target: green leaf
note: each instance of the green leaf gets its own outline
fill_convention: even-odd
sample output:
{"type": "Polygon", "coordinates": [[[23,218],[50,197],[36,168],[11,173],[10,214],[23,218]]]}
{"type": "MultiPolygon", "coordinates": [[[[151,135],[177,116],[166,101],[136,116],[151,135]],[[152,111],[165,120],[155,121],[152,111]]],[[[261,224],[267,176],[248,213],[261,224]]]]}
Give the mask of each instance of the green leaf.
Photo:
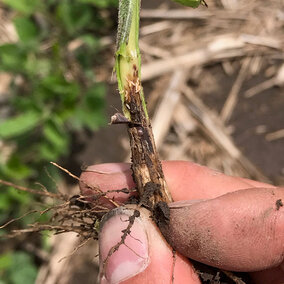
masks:
{"type": "Polygon", "coordinates": [[[186,6],[194,8],[196,8],[201,4],[205,4],[203,5],[207,6],[206,2],[203,0],[172,0],[175,2],[183,5],[186,6]]]}
{"type": "Polygon", "coordinates": [[[79,92],[79,88],[78,83],[74,82],[67,82],[63,76],[59,75],[58,76],[54,75],[51,74],[51,75],[43,79],[42,83],[42,87],[44,87],[46,91],[46,95],[48,99],[52,96],[53,96],[57,99],[53,102],[58,104],[58,99],[61,100],[65,100],[73,103],[77,96],[79,92]]]}
{"type": "Polygon", "coordinates": [[[41,239],[41,246],[44,251],[50,252],[52,248],[52,245],[50,241],[51,237],[51,232],[49,231],[41,231],[41,235],[40,233],[41,239]]]}
{"type": "Polygon", "coordinates": [[[21,252],[17,252],[12,255],[12,264],[9,270],[10,274],[11,282],[14,284],[23,284],[23,283],[27,284],[31,284],[35,283],[35,281],[37,273],[36,267],[32,260],[32,259],[27,253],[21,252]]]}
{"type": "Polygon", "coordinates": [[[29,42],[36,39],[38,35],[38,31],[36,27],[33,22],[29,19],[25,17],[18,17],[14,19],[14,24],[20,40],[25,43],[29,42]]]}
{"type": "Polygon", "coordinates": [[[41,143],[39,146],[39,153],[40,157],[48,161],[57,160],[59,156],[58,152],[55,152],[54,148],[49,144],[45,142],[46,143],[41,143]]]}
{"type": "Polygon", "coordinates": [[[55,126],[52,122],[48,122],[50,123],[46,123],[43,129],[43,133],[46,140],[55,148],[59,150],[59,152],[65,152],[66,149],[67,151],[68,142],[67,135],[63,130],[59,131],[61,130],[55,126]]]}
{"type": "Polygon", "coordinates": [[[117,6],[117,1],[115,0],[78,0],[82,3],[87,3],[92,4],[100,8],[106,8],[112,6],[117,6]]]}
{"type": "Polygon", "coordinates": [[[65,0],[61,0],[61,2],[58,6],[57,10],[57,14],[58,20],[60,20],[62,23],[68,34],[72,36],[73,35],[83,29],[87,26],[92,24],[92,12],[89,5],[80,4],[78,3],[73,4],[69,3],[72,1],[65,0]]]}
{"type": "Polygon", "coordinates": [[[44,161],[44,166],[45,170],[39,172],[38,180],[40,180],[42,185],[43,183],[47,189],[52,192],[56,192],[57,190],[57,185],[62,179],[62,173],[58,168],[53,165],[52,166],[49,162],[52,160],[50,159],[49,158],[47,163],[47,161],[44,161]],[[51,176],[52,178],[52,179],[50,178],[51,176]]]}
{"type": "Polygon", "coordinates": [[[5,175],[6,175],[12,179],[24,179],[28,177],[31,173],[32,172],[30,168],[26,165],[21,162],[20,159],[19,154],[18,156],[15,152],[9,159],[5,166],[3,167],[3,171],[5,175]]]}
{"type": "Polygon", "coordinates": [[[37,126],[38,126],[41,120],[41,115],[38,113],[34,111],[29,111],[24,114],[21,114],[15,117],[9,119],[0,124],[0,138],[8,139],[25,133],[30,130],[31,130],[37,126]]]}
{"type": "Polygon", "coordinates": [[[40,0],[2,0],[2,2],[10,7],[15,10],[21,12],[25,14],[30,14],[34,12],[37,8],[39,6],[40,0]]]}
{"type": "Polygon", "coordinates": [[[52,62],[46,58],[41,58],[33,56],[30,56],[26,61],[24,65],[24,67],[27,72],[32,80],[34,80],[35,76],[37,76],[41,78],[45,78],[45,77],[49,76],[49,75],[51,71],[51,66],[52,62]]]}
{"type": "Polygon", "coordinates": [[[104,101],[105,88],[103,84],[97,84],[90,87],[86,93],[82,102],[81,103],[80,107],[77,108],[71,125],[75,128],[79,128],[83,126],[90,128],[88,129],[96,130],[100,126],[104,125],[106,123],[104,110],[105,100],[104,101]]]}
{"type": "Polygon", "coordinates": [[[11,253],[6,253],[1,255],[0,256],[0,271],[9,268],[12,264],[12,257],[11,253]]]}
{"type": "Polygon", "coordinates": [[[0,70],[21,72],[23,68],[23,65],[26,59],[26,55],[20,47],[15,44],[4,44],[0,46],[0,70]]]}
{"type": "MultiPolygon", "coordinates": [[[[12,187],[9,187],[9,194],[11,202],[11,203],[15,204],[16,201],[22,205],[28,205],[30,203],[32,196],[31,198],[31,194],[26,192],[20,191],[19,190],[12,187]]],[[[18,207],[18,213],[22,214],[19,209],[18,207]]]]}
{"type": "MultiPolygon", "coordinates": [[[[5,194],[3,194],[3,191],[0,199],[0,210],[3,211],[5,211],[12,207],[12,204],[9,194],[5,192],[5,194]]],[[[0,222],[4,221],[1,219],[4,219],[3,214],[1,211],[1,216],[0,221],[0,222]]],[[[0,265],[1,267],[1,263],[0,265]]]]}

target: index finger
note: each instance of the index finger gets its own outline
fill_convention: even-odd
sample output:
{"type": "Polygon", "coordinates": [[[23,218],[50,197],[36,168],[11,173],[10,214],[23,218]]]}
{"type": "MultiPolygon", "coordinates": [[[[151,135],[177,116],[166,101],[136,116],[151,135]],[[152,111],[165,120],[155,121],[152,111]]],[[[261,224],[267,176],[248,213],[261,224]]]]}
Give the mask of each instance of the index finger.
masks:
{"type": "MultiPolygon", "coordinates": [[[[228,176],[203,166],[194,163],[183,161],[163,161],[162,165],[166,180],[174,200],[175,201],[197,199],[211,199],[227,193],[247,188],[256,187],[261,187],[272,188],[275,186],[259,182],[238,177],[228,176]]],[[[97,187],[103,191],[120,189],[124,188],[131,189],[135,187],[131,174],[130,165],[126,163],[111,163],[109,164],[101,164],[88,167],[81,175],[80,180],[80,187],[83,194],[88,195],[92,194],[92,187],[97,187]]],[[[110,197],[114,197],[117,201],[122,202],[127,201],[128,195],[121,193],[113,193],[110,197]]]]}

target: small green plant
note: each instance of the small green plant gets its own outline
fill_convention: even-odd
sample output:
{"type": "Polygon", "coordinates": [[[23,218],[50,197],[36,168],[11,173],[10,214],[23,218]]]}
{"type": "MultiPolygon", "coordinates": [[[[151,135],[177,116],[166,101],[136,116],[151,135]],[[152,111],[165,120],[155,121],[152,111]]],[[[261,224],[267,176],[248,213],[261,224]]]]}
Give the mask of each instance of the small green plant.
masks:
{"type": "Polygon", "coordinates": [[[37,270],[33,261],[32,257],[28,254],[24,252],[18,251],[20,252],[2,254],[0,257],[0,284],[7,284],[34,283],[37,275],[37,270]]]}

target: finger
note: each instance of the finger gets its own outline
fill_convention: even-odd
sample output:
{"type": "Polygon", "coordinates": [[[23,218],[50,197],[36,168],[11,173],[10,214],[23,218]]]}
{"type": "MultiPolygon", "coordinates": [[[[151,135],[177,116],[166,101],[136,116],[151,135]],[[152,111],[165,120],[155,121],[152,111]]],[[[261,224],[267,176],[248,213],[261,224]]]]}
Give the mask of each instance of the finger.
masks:
{"type": "MultiPolygon", "coordinates": [[[[162,163],[165,177],[171,192],[172,196],[175,201],[193,199],[213,198],[229,192],[251,187],[274,187],[270,185],[258,182],[237,177],[231,177],[194,163],[181,161],[167,161],[162,163]]],[[[134,188],[134,183],[131,176],[130,164],[120,163],[115,164],[103,164],[91,166],[84,172],[82,173],[80,186],[83,194],[92,194],[91,187],[99,187],[102,191],[124,188],[134,188]]],[[[113,194],[109,196],[114,198],[118,201],[124,201],[129,197],[121,192],[120,194],[113,194]]]]}
{"type": "Polygon", "coordinates": [[[283,205],[284,197],[284,188],[266,189],[255,188],[253,189],[242,190],[226,194],[217,198],[193,203],[189,206],[184,203],[174,203],[170,204],[170,225],[165,227],[160,228],[167,240],[176,250],[181,252],[188,257],[209,265],[228,270],[237,271],[257,271],[280,265],[284,258],[284,209],[283,205]]]}
{"type": "Polygon", "coordinates": [[[255,181],[237,177],[228,176],[212,169],[193,163],[182,161],[170,161],[172,162],[167,162],[163,168],[166,179],[172,194],[174,201],[196,199],[210,199],[238,190],[253,187],[273,187],[273,186],[255,181]]]}
{"type": "Polygon", "coordinates": [[[140,210],[141,214],[140,217],[135,218],[133,225],[130,229],[130,234],[127,235],[125,241],[107,258],[108,254],[116,244],[120,242],[123,234],[121,231],[127,228],[129,221],[129,217],[133,215],[133,210],[122,207],[114,210],[104,219],[99,239],[101,271],[104,275],[102,277],[105,283],[120,283],[121,281],[125,284],[148,283],[171,283],[172,277],[174,277],[176,283],[201,284],[191,265],[184,257],[177,255],[175,261],[173,257],[172,249],[165,241],[158,229],[150,219],[148,211],[144,210],[140,210]]]}
{"type": "MultiPolygon", "coordinates": [[[[79,183],[81,191],[83,195],[90,195],[94,194],[94,189],[98,188],[103,191],[108,191],[120,189],[124,188],[131,189],[135,187],[133,180],[131,175],[130,164],[124,163],[108,163],[106,164],[101,164],[90,166],[81,174],[79,183]]],[[[122,193],[112,193],[107,195],[109,198],[113,198],[119,202],[123,202],[128,199],[129,195],[122,193]]]]}
{"type": "Polygon", "coordinates": [[[281,264],[277,267],[269,269],[263,271],[250,273],[251,278],[253,279],[254,283],[263,284],[268,284],[266,283],[275,284],[283,284],[284,282],[284,262],[281,263],[283,264],[281,264]]]}

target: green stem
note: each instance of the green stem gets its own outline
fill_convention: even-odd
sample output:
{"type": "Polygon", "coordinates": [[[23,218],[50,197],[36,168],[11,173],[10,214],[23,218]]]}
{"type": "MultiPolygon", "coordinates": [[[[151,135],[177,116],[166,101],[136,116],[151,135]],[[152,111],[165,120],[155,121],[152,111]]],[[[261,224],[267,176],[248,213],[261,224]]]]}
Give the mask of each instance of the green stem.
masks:
{"type": "Polygon", "coordinates": [[[143,90],[140,83],[141,75],[141,59],[139,47],[139,24],[140,4],[140,0],[120,0],[119,5],[119,22],[117,44],[116,60],[115,67],[118,81],[118,85],[121,98],[124,116],[131,120],[131,116],[129,110],[129,108],[126,104],[127,98],[129,94],[129,83],[136,84],[137,88],[138,88],[140,97],[143,104],[143,108],[148,120],[148,116],[143,90]],[[137,82],[133,81],[133,71],[136,67],[138,72],[138,77],[136,81],[137,82]]]}

